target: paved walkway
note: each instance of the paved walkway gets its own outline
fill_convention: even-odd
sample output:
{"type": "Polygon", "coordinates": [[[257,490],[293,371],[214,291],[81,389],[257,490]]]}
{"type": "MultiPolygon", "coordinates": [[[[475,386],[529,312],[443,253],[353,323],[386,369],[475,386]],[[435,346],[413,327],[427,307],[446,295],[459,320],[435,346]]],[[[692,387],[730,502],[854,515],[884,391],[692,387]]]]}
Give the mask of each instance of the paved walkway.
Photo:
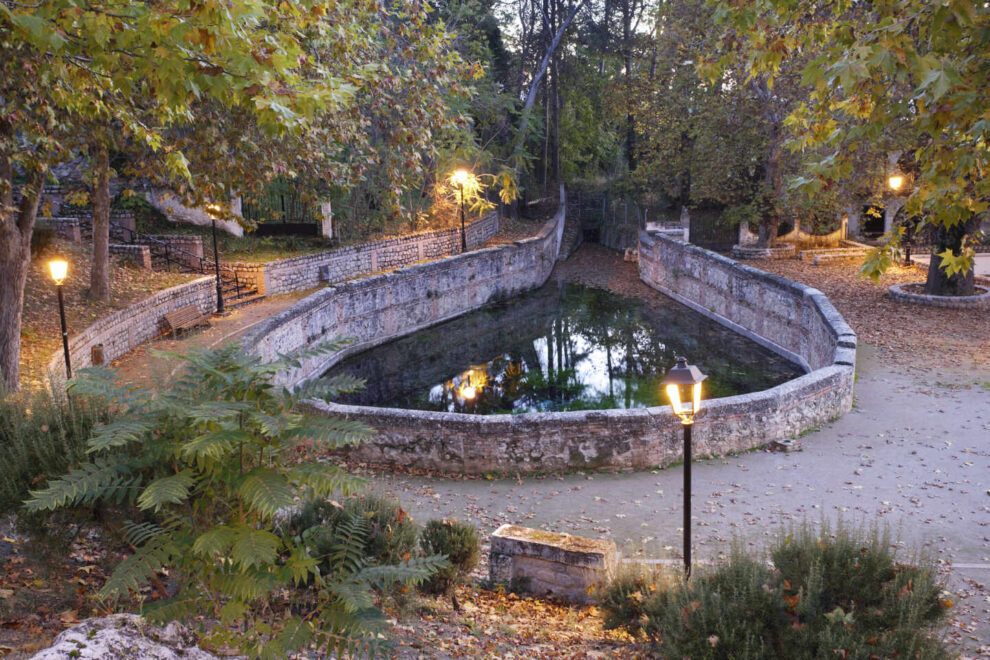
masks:
{"type": "MultiPolygon", "coordinates": [[[[974,257],[974,266],[976,277],[990,277],[990,253],[977,253],[974,257]]],[[[912,263],[919,264],[927,268],[930,262],[931,255],[927,254],[913,255],[911,257],[912,263]]]]}
{"type": "MultiPolygon", "coordinates": [[[[990,655],[990,490],[990,372],[975,373],[944,382],[935,374],[924,380],[890,371],[865,348],[861,350],[855,410],[835,422],[800,439],[804,451],[788,453],[756,452],[696,463],[693,472],[693,555],[703,561],[725,554],[734,538],[754,547],[761,546],[788,524],[842,520],[851,524],[888,526],[896,542],[904,543],[906,557],[919,548],[937,561],[958,604],[952,636],[965,650],[990,655]]],[[[476,522],[486,537],[499,525],[506,522],[616,541],[626,556],[676,558],[682,545],[682,469],[676,468],[625,474],[584,474],[489,481],[483,479],[453,480],[380,476],[376,486],[397,496],[420,523],[432,517],[455,517],[476,522]]]]}
{"type": "Polygon", "coordinates": [[[110,366],[116,369],[126,378],[140,385],[148,387],[159,387],[168,382],[182,363],[170,358],[155,357],[151,351],[188,352],[194,350],[214,347],[228,341],[234,341],[255,325],[279,313],[316,289],[312,289],[273,297],[232,310],[228,316],[214,317],[209,328],[182,335],[179,339],[162,339],[145,343],[113,362],[110,366]]]}

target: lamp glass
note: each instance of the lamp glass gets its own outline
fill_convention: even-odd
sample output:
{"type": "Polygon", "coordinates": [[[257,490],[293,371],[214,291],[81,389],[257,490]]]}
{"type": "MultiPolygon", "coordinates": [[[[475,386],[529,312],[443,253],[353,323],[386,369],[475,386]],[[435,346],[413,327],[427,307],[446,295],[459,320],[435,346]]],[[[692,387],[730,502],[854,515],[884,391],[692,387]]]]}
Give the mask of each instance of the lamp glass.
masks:
{"type": "Polygon", "coordinates": [[[475,387],[469,385],[462,388],[461,393],[463,397],[467,400],[473,400],[476,396],[477,392],[475,387]]]}
{"type": "Polygon", "coordinates": [[[890,188],[895,191],[899,190],[902,186],[904,181],[904,177],[900,175],[891,175],[888,180],[888,184],[890,188]]]}
{"type": "Polygon", "coordinates": [[[451,176],[451,181],[454,185],[458,187],[462,187],[468,182],[470,175],[468,171],[464,169],[457,169],[451,176]]]}
{"type": "Polygon", "coordinates": [[[693,385],[693,389],[692,396],[693,394],[692,416],[696,415],[700,410],[701,406],[702,382],[698,382],[693,385]]]}
{"type": "Polygon", "coordinates": [[[680,398],[680,389],[678,385],[672,384],[668,384],[666,387],[666,391],[675,415],[681,416],[684,412],[684,408],[680,398]]]}
{"type": "Polygon", "coordinates": [[[67,276],[67,271],[68,265],[67,261],[60,259],[55,259],[50,262],[49,265],[51,276],[56,285],[61,285],[65,280],[67,276]]]}

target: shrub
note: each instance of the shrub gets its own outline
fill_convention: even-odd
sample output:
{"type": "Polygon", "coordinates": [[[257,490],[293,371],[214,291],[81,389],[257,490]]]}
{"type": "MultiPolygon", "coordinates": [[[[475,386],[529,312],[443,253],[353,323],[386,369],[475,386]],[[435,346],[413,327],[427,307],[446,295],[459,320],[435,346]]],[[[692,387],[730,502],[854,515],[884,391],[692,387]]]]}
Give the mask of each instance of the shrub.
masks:
{"type": "Polygon", "coordinates": [[[664,657],[719,658],[747,658],[894,657],[942,658],[949,656],[934,634],[944,617],[947,604],[939,599],[941,589],[929,569],[897,563],[885,533],[852,531],[841,526],[831,535],[827,527],[820,536],[805,528],[789,534],[771,550],[772,567],[735,549],[727,563],[694,578],[690,583],[661,584],[655,575],[621,575],[598,594],[607,629],[622,628],[634,636],[644,636],[661,645],[664,657]]]}
{"type": "Polygon", "coordinates": [[[88,438],[95,425],[108,419],[107,407],[92,398],[76,397],[61,400],[52,397],[46,390],[18,394],[0,395],[0,509],[0,514],[7,514],[19,508],[28,497],[30,488],[39,486],[49,478],[62,474],[85,458],[88,438]]]}
{"type": "Polygon", "coordinates": [[[394,564],[409,558],[416,549],[419,532],[418,527],[402,509],[397,500],[373,494],[367,494],[346,499],[342,505],[334,501],[323,499],[310,501],[291,521],[291,527],[295,533],[305,538],[311,549],[311,555],[324,559],[329,556],[337,530],[343,522],[355,516],[367,518],[369,531],[363,547],[364,556],[379,564],[394,564]]]}
{"type": "Polygon", "coordinates": [[[439,569],[423,584],[423,589],[429,593],[451,595],[455,609],[459,609],[456,599],[453,595],[455,586],[465,578],[478,564],[480,552],[480,544],[475,526],[465,522],[432,519],[426,525],[421,536],[421,544],[425,553],[429,555],[437,554],[446,556],[450,566],[439,569]]]}
{"type": "Polygon", "coordinates": [[[330,463],[314,460],[314,456],[368,438],[372,431],[358,422],[307,415],[299,409],[301,401],[350,391],[361,383],[347,376],[325,379],[292,391],[271,382],[276,373],[300,366],[300,360],[340,348],[340,344],[328,344],[268,363],[242,352],[237,344],[177,357],[189,363],[180,377],[154,396],[131,385],[117,383],[115,372],[105,368],[84,369],[71,384],[71,392],[104,397],[122,412],[112,422],[95,430],[88,442],[89,459],[72,472],[31,493],[30,510],[49,510],[102,500],[121,501],[139,509],[148,519],[121,525],[126,539],[137,551],[118,565],[100,592],[109,598],[152,585],[158,593],[167,591],[157,575],[167,569],[175,596],[147,603],[143,612],[151,620],[208,619],[219,622],[208,634],[207,643],[220,647],[235,647],[253,657],[287,657],[293,650],[310,645],[338,655],[373,655],[384,646],[385,616],[373,606],[372,589],[399,583],[415,585],[444,563],[441,557],[414,558],[393,566],[371,565],[363,553],[370,526],[366,517],[354,516],[342,524],[329,558],[332,571],[322,574],[304,542],[271,532],[276,515],[306,498],[353,492],[364,483],[330,463]],[[309,600],[302,604],[288,600],[289,587],[314,580],[309,600]]]}

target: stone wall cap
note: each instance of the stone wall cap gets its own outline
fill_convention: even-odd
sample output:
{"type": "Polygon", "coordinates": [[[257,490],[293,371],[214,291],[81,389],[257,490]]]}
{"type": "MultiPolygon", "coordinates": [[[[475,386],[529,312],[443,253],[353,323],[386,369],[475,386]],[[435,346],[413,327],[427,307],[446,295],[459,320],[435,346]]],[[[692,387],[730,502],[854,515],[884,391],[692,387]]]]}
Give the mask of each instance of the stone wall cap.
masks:
{"type": "Polygon", "coordinates": [[[494,552],[498,552],[498,545],[504,547],[505,542],[510,542],[513,547],[513,554],[539,557],[545,559],[562,562],[566,556],[567,563],[575,563],[573,555],[586,555],[590,563],[598,563],[599,559],[606,560],[614,556],[617,546],[611,541],[575,536],[564,533],[557,533],[508,524],[504,524],[492,534],[492,547],[494,552]]]}

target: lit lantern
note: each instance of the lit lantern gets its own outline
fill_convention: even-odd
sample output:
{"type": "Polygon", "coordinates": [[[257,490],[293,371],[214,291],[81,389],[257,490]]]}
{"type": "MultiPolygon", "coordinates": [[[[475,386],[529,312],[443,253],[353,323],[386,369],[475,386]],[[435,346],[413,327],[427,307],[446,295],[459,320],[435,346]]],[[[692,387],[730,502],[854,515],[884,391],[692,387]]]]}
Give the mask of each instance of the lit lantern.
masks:
{"type": "Polygon", "coordinates": [[[688,365],[685,357],[678,357],[676,365],[671,369],[663,382],[674,412],[685,425],[692,424],[694,419],[701,407],[702,381],[707,378],[696,366],[688,365]]]}
{"type": "Polygon", "coordinates": [[[64,282],[67,276],[68,262],[62,259],[54,259],[49,264],[51,276],[56,286],[61,286],[64,282]]]}
{"type": "Polygon", "coordinates": [[[888,184],[891,190],[896,191],[900,190],[903,185],[904,181],[904,177],[901,175],[891,175],[888,179],[888,184]]]}

